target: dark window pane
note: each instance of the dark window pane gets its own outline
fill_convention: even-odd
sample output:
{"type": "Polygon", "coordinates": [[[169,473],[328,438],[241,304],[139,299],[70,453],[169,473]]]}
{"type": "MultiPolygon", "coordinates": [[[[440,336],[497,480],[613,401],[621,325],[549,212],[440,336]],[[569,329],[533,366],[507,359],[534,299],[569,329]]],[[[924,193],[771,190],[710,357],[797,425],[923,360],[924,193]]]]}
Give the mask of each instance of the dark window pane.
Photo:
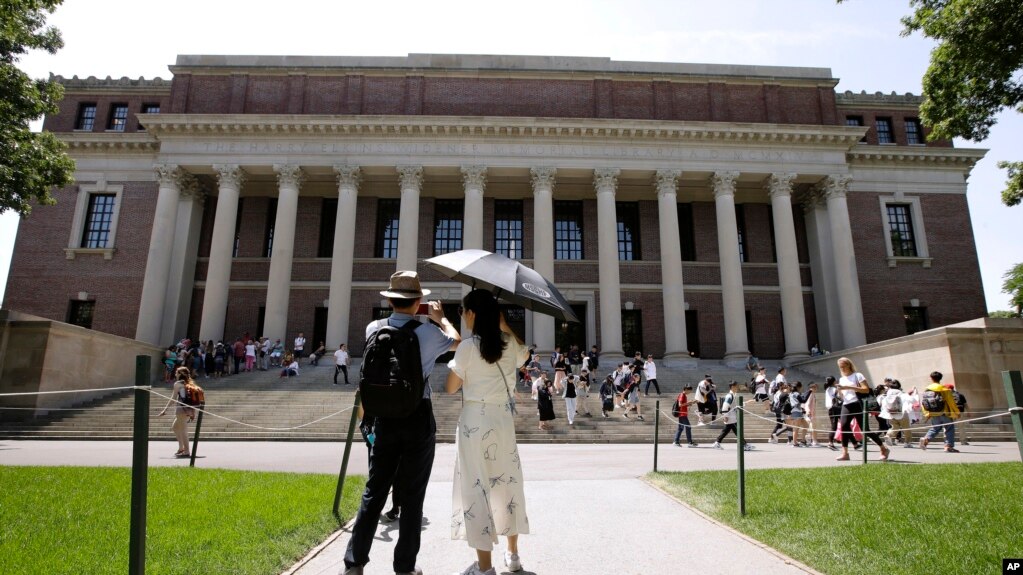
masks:
{"type": "Polygon", "coordinates": [[[464,205],[462,200],[435,200],[434,211],[434,255],[441,255],[462,249],[462,240],[464,205]]]}
{"type": "Polygon", "coordinates": [[[884,144],[895,143],[892,134],[892,126],[890,118],[876,118],[876,127],[879,144],[884,144]]]}
{"type": "Polygon", "coordinates": [[[125,131],[128,112],[128,104],[117,103],[111,105],[111,110],[107,128],[108,130],[119,131],[125,131]]]}
{"type": "Polygon", "coordinates": [[[91,329],[94,309],[94,301],[71,300],[69,304],[68,318],[67,323],[91,329]]]}
{"type": "Polygon", "coordinates": [[[893,256],[914,257],[918,255],[916,246],[910,204],[887,204],[887,211],[890,229],[893,256]]]}
{"type": "Polygon", "coordinates": [[[681,259],[684,261],[696,261],[694,226],[692,204],[688,203],[681,203],[677,206],[681,252],[681,259]]]}
{"type": "Polygon", "coordinates": [[[929,329],[929,324],[926,307],[912,307],[908,306],[903,308],[906,325],[907,334],[911,334],[929,329]]]}
{"type": "Polygon", "coordinates": [[[109,237],[112,227],[112,221],[116,196],[112,194],[91,194],[89,200],[81,244],[81,248],[107,248],[109,237]]]}
{"type": "Polygon", "coordinates": [[[396,199],[378,199],[375,253],[375,257],[380,258],[395,259],[397,255],[399,223],[400,207],[400,200],[396,199]]]}
{"type": "Polygon", "coordinates": [[[267,258],[272,256],[272,251],[278,203],[278,198],[271,198],[269,201],[265,226],[263,249],[262,257],[267,258]]]}
{"type": "Polygon", "coordinates": [[[234,231],[234,240],[232,256],[233,258],[238,257],[239,253],[241,229],[241,221],[244,205],[244,198],[239,198],[236,213],[236,219],[234,231]]]}
{"type": "Polygon", "coordinates": [[[736,204],[735,207],[739,254],[740,258],[740,262],[747,262],[747,238],[744,213],[745,211],[742,204],[736,204]]]}
{"type": "MultiPolygon", "coordinates": [[[[141,114],[155,114],[160,113],[160,104],[154,104],[148,103],[142,105],[141,110],[141,114]]],[[[140,122],[137,129],[141,131],[145,131],[145,128],[140,122]]]]}
{"type": "Polygon", "coordinates": [[[907,140],[907,144],[924,144],[921,125],[918,119],[912,118],[908,118],[905,122],[905,127],[907,140]]]}
{"type": "Polygon", "coordinates": [[[582,201],[554,201],[554,208],[555,260],[583,260],[583,234],[582,201]]]}
{"type": "Polygon", "coordinates": [[[83,103],[79,105],[78,115],[76,119],[75,130],[91,131],[93,130],[96,116],[96,104],[92,103],[83,103]]]}
{"type": "Polygon", "coordinates": [[[642,352],[643,345],[642,332],[642,321],[641,310],[621,310],[622,330],[622,340],[623,350],[625,357],[632,357],[637,351],[642,352]]]}
{"type": "Polygon", "coordinates": [[[322,203],[319,242],[317,257],[324,258],[331,258],[333,255],[333,247],[336,227],[338,202],[337,198],[324,198],[322,203]]]}
{"type": "Polygon", "coordinates": [[[863,126],[863,116],[846,116],[845,123],[848,126],[863,126]]]}
{"type": "Polygon", "coordinates": [[[619,202],[616,204],[618,255],[620,261],[641,260],[639,220],[639,207],[637,202],[619,202]]]}
{"type": "Polygon", "coordinates": [[[519,200],[496,200],[494,204],[495,224],[495,252],[506,256],[512,259],[521,259],[523,255],[523,202],[519,200]]]}

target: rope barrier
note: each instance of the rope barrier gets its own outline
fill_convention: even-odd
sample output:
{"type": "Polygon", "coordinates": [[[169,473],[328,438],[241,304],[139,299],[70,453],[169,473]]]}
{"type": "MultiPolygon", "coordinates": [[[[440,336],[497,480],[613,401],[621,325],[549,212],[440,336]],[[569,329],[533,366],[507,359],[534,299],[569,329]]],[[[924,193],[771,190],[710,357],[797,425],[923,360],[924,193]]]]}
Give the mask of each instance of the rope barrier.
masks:
{"type": "Polygon", "coordinates": [[[128,390],[138,388],[135,386],[126,386],[124,387],[98,388],[75,390],[63,390],[45,391],[29,392],[7,393],[0,393],[0,397],[26,396],[33,395],[45,395],[94,392],[103,391],[128,390]]]}
{"type": "MultiPolygon", "coordinates": [[[[999,412],[995,414],[971,419],[963,419],[953,420],[951,423],[958,425],[1005,416],[1011,412],[1011,410],[999,412]]],[[[944,427],[947,423],[943,424],[935,424],[933,425],[902,428],[896,431],[910,431],[925,430],[933,428],[944,427]]],[[[771,418],[767,418],[752,412],[748,409],[741,407],[736,409],[741,409],[746,413],[755,417],[777,424],[777,420],[771,418]]],[[[782,421],[781,426],[789,428],[796,429],[797,427],[782,421]]],[[[889,430],[870,430],[865,433],[875,433],[886,432],[889,430]]],[[[830,432],[830,429],[821,429],[820,432],[830,432]]],[[[863,411],[858,413],[848,415],[862,415],[863,411]]],[[[804,429],[801,426],[797,429],[804,429]]]]}
{"type": "Polygon", "coordinates": [[[293,431],[310,426],[330,418],[335,417],[352,409],[352,407],[348,407],[315,420],[298,426],[277,428],[273,427],[265,427],[234,420],[212,412],[202,408],[188,405],[170,396],[164,395],[154,390],[150,389],[150,393],[157,396],[165,399],[180,406],[186,407],[226,421],[247,427],[267,431],[293,431]]]}

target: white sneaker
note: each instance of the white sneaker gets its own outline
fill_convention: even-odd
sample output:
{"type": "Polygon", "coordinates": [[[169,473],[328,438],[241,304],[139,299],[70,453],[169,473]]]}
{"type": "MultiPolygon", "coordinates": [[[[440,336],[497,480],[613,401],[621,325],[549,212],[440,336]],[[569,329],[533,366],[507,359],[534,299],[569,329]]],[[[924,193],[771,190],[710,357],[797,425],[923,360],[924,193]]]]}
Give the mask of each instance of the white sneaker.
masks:
{"type": "Polygon", "coordinates": [[[715,442],[712,446],[712,448],[717,449],[723,449],[719,442],[715,442]]]}
{"type": "Polygon", "coordinates": [[[753,445],[751,444],[746,444],[743,449],[745,451],[752,451],[755,449],[753,445]]]}
{"type": "Polygon", "coordinates": [[[518,554],[512,553],[509,551],[505,551],[504,556],[504,561],[506,566],[510,571],[514,572],[521,571],[522,567],[519,556],[518,554]]]}
{"type": "Polygon", "coordinates": [[[777,444],[778,442],[777,438],[773,435],[769,438],[768,443],[773,444],[777,444]]]}
{"type": "Polygon", "coordinates": [[[474,562],[463,571],[459,574],[454,575],[497,575],[496,570],[492,567],[485,571],[481,570],[478,565],[478,562],[474,562]]]}

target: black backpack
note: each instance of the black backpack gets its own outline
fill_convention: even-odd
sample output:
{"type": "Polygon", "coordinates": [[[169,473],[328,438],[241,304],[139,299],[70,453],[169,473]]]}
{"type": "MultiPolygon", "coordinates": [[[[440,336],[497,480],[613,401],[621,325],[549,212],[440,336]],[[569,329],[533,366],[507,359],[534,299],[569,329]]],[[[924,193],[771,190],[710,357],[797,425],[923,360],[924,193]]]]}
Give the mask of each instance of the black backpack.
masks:
{"type": "Polygon", "coordinates": [[[681,403],[677,397],[672,406],[671,411],[671,415],[676,418],[680,417],[681,409],[681,403]]]}
{"type": "Polygon", "coordinates": [[[411,319],[399,328],[386,324],[373,333],[368,340],[361,367],[359,389],[366,414],[371,417],[396,418],[407,417],[417,409],[423,397],[424,389],[420,350],[415,330],[421,323],[411,319]]]}
{"type": "Polygon", "coordinates": [[[937,392],[932,390],[925,390],[921,397],[921,405],[924,410],[930,413],[934,413],[939,414],[944,412],[946,408],[945,404],[945,400],[941,392],[937,392]]]}

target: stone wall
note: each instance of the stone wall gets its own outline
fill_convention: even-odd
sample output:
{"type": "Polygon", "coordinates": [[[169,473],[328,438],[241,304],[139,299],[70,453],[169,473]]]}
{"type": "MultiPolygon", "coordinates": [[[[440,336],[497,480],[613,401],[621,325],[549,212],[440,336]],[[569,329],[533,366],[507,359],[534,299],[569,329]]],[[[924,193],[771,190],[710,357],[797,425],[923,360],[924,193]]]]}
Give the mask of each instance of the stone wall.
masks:
{"type": "MultiPolygon", "coordinates": [[[[162,381],[163,369],[162,364],[163,350],[137,341],[9,310],[0,310],[0,393],[15,393],[95,389],[135,385],[136,355],[147,355],[151,357],[152,384],[162,381]]],[[[30,408],[25,410],[0,410],[0,417],[7,419],[23,418],[46,414],[51,409],[69,407],[117,392],[96,392],[0,397],[0,406],[30,408]]]]}
{"type": "Polygon", "coordinates": [[[1001,374],[1005,370],[1023,371],[1023,319],[981,318],[842,351],[792,364],[798,369],[824,377],[828,375],[838,376],[837,359],[843,356],[850,358],[858,370],[865,375],[871,386],[881,383],[886,376],[900,380],[905,391],[914,387],[922,389],[929,384],[929,374],[936,370],[944,374],[943,383],[955,383],[957,388],[967,395],[971,411],[984,411],[1006,406],[1006,396],[1001,374]]]}

